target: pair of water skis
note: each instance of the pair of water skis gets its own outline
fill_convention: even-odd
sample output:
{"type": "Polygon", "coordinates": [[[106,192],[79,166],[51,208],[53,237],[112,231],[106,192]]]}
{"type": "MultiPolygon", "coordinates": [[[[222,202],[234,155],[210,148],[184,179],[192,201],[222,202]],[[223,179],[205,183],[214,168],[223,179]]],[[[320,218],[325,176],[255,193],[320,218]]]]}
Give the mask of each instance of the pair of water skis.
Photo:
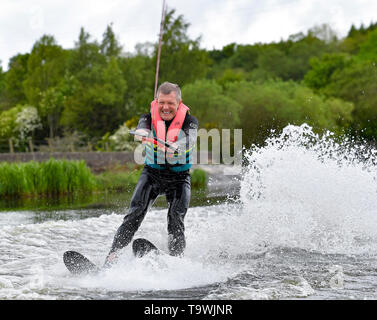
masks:
{"type": "MultiPolygon", "coordinates": [[[[63,255],[63,259],[64,263],[69,271],[73,274],[79,275],[84,274],[95,274],[102,270],[102,269],[92,262],[90,260],[80,253],[75,251],[66,251],[63,255]]],[[[151,252],[161,253],[161,252],[156,246],[146,239],[138,238],[133,241],[132,247],[133,253],[136,257],[140,258],[151,252]]]]}

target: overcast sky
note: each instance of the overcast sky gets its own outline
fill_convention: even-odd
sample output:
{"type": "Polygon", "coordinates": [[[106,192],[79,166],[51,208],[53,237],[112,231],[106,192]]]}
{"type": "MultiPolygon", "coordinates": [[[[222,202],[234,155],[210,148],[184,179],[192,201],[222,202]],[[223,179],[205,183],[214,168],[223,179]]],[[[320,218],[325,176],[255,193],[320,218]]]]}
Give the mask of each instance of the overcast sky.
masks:
{"type": "MultiPolygon", "coordinates": [[[[188,32],[191,38],[202,37],[201,47],[208,49],[220,49],[229,43],[248,44],[259,42],[267,43],[287,39],[289,35],[304,32],[316,25],[327,23],[340,37],[344,37],[353,23],[358,27],[363,23],[368,26],[371,22],[377,22],[377,0],[166,0],[167,6],[176,9],[176,14],[181,14],[190,25],[188,32]]],[[[133,53],[136,43],[157,41],[159,32],[162,6],[163,0],[5,0],[0,0],[0,58],[3,70],[7,70],[9,58],[17,54],[30,52],[33,45],[43,34],[53,35],[58,43],[64,48],[72,48],[82,27],[100,42],[107,25],[113,22],[113,29],[125,51],[133,53]]]]}

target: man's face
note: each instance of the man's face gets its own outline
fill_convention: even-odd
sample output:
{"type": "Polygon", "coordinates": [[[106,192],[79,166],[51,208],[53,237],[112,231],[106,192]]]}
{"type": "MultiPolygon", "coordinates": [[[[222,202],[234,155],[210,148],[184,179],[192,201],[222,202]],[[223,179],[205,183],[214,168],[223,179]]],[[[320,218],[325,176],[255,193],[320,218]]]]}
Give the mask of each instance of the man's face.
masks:
{"type": "Polygon", "coordinates": [[[158,97],[158,108],[159,114],[162,120],[167,121],[171,120],[175,117],[180,102],[176,100],[176,92],[173,91],[168,94],[166,94],[160,93],[158,97]]]}

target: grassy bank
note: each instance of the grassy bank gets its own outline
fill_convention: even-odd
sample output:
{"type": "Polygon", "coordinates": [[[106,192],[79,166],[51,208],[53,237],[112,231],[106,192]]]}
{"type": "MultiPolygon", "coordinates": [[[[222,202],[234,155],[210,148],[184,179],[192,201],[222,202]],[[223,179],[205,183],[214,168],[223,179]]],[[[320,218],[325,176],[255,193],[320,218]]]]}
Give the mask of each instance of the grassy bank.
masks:
{"type": "MultiPolygon", "coordinates": [[[[100,174],[96,176],[97,181],[100,187],[99,188],[106,191],[132,191],[136,184],[140,176],[143,167],[127,171],[117,170],[110,170],[100,174]]],[[[193,189],[198,189],[206,187],[208,182],[208,174],[204,170],[198,169],[194,169],[191,173],[191,185],[193,189]]]]}
{"type": "MultiPolygon", "coordinates": [[[[0,163],[0,197],[19,197],[42,196],[57,196],[79,192],[116,192],[123,191],[125,192],[132,191],[138,180],[141,173],[142,167],[122,167],[114,168],[96,175],[91,172],[84,161],[64,160],[59,160],[51,159],[45,162],[38,162],[32,161],[24,163],[10,163],[4,162],[0,163]]],[[[205,188],[208,181],[207,173],[199,169],[194,169],[191,175],[193,188],[205,188]]]]}
{"type": "Polygon", "coordinates": [[[194,169],[191,173],[191,184],[192,188],[197,189],[206,187],[208,183],[208,173],[203,170],[199,169],[194,169]]]}
{"type": "Polygon", "coordinates": [[[143,167],[137,166],[132,167],[119,167],[110,169],[102,173],[96,175],[95,177],[98,185],[98,189],[102,191],[115,192],[121,192],[131,191],[136,185],[141,173],[143,167]]]}

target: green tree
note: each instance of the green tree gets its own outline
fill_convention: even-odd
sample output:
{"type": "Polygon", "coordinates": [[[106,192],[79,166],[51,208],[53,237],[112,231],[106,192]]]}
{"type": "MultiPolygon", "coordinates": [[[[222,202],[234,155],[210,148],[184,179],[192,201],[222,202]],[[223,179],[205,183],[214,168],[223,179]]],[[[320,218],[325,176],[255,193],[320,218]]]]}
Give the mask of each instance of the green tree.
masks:
{"type": "Polygon", "coordinates": [[[258,56],[257,60],[258,70],[262,70],[266,73],[272,78],[279,78],[286,79],[288,78],[287,74],[289,66],[289,62],[287,57],[285,53],[275,45],[271,44],[273,45],[268,45],[264,46],[263,50],[259,56],[258,56]]]}
{"type": "Polygon", "coordinates": [[[139,118],[141,114],[150,112],[150,104],[154,97],[154,76],[155,78],[154,62],[148,54],[142,51],[141,47],[139,45],[139,51],[136,55],[127,57],[120,60],[120,66],[125,80],[127,84],[127,89],[124,94],[125,108],[126,115],[125,119],[139,118]]]}
{"type": "Polygon", "coordinates": [[[119,43],[113,30],[112,29],[112,22],[111,24],[107,26],[105,33],[104,31],[102,42],[100,46],[100,50],[101,54],[109,58],[112,57],[119,57],[119,56],[122,51],[122,47],[119,43]]]}
{"type": "Polygon", "coordinates": [[[269,79],[278,79],[300,81],[310,68],[309,62],[312,57],[321,57],[324,53],[338,52],[338,41],[335,33],[327,24],[309,29],[306,35],[301,32],[290,36],[288,40],[275,43],[244,45],[231,44],[225,47],[221,50],[213,50],[208,53],[212,59],[213,63],[212,69],[208,73],[211,78],[219,78],[226,69],[242,69],[245,79],[252,80],[265,81],[269,79]]]}
{"type": "Polygon", "coordinates": [[[96,83],[101,77],[101,72],[102,68],[106,65],[106,58],[101,52],[101,45],[96,41],[90,41],[91,36],[81,27],[78,41],[75,42],[75,46],[73,50],[71,50],[68,60],[68,69],[70,74],[79,82],[84,83],[88,85],[96,83]]]}
{"type": "Polygon", "coordinates": [[[226,60],[233,56],[237,51],[237,44],[235,43],[231,43],[227,45],[226,45],[220,50],[214,49],[208,52],[210,58],[217,64],[221,63],[224,60],[226,60]]]}
{"type": "Polygon", "coordinates": [[[2,69],[1,63],[1,59],[0,62],[0,111],[4,108],[3,104],[5,99],[5,75],[2,69]]]}
{"type": "Polygon", "coordinates": [[[57,86],[65,74],[67,55],[66,51],[60,46],[56,42],[53,36],[44,35],[34,45],[28,60],[28,72],[25,81],[23,82],[25,94],[27,98],[27,101],[33,105],[38,105],[42,97],[42,93],[51,87],[57,86]]]}
{"type": "Polygon", "coordinates": [[[27,100],[25,93],[23,84],[27,76],[28,70],[28,61],[30,54],[26,53],[27,54],[18,54],[12,57],[9,62],[9,66],[8,70],[5,75],[5,90],[4,94],[7,104],[9,107],[13,106],[17,104],[26,104],[27,100]]]}
{"type": "Polygon", "coordinates": [[[17,114],[21,111],[22,107],[18,105],[2,112],[0,115],[0,138],[2,142],[8,144],[8,139],[15,137],[15,133],[16,123],[17,114]]]}
{"type": "MultiPolygon", "coordinates": [[[[185,22],[182,15],[179,15],[176,19],[174,16],[175,12],[174,8],[166,13],[164,24],[164,30],[162,40],[162,46],[160,62],[159,82],[169,81],[172,82],[177,83],[181,86],[191,83],[197,79],[203,78],[206,75],[210,61],[207,52],[200,48],[200,38],[193,40],[190,39],[187,34],[187,30],[190,24],[185,22]]],[[[157,44],[152,60],[157,61],[157,44]]]]}
{"type": "Polygon", "coordinates": [[[350,122],[353,105],[338,99],[327,99],[322,96],[316,95],[313,91],[306,87],[291,81],[286,82],[282,81],[270,81],[265,83],[245,82],[230,83],[227,88],[226,92],[227,96],[239,103],[242,107],[242,111],[240,115],[244,143],[249,146],[253,143],[263,144],[265,140],[270,134],[272,130],[280,130],[289,124],[299,125],[306,123],[312,126],[317,130],[328,129],[334,131],[338,131],[341,126],[347,126],[350,122]]]}
{"type": "Polygon", "coordinates": [[[38,112],[36,108],[31,106],[23,105],[18,105],[0,113],[0,150],[9,150],[8,147],[9,139],[13,139],[14,145],[24,150],[26,145],[29,138],[33,138],[34,133],[36,129],[40,129],[42,126],[38,112]]]}
{"type": "Polygon", "coordinates": [[[365,40],[362,44],[361,42],[359,53],[357,55],[357,59],[374,62],[375,63],[377,63],[377,29],[368,33],[366,41],[365,40]]]}
{"type": "Polygon", "coordinates": [[[61,91],[59,87],[51,87],[42,93],[42,97],[39,108],[41,116],[47,118],[47,121],[49,129],[49,138],[53,139],[56,133],[57,133],[57,129],[59,124],[59,120],[63,109],[64,95],[62,91],[61,91]]]}
{"type": "Polygon", "coordinates": [[[353,102],[355,106],[353,113],[352,134],[371,140],[375,140],[377,136],[377,66],[369,61],[361,61],[359,62],[354,62],[346,68],[334,73],[331,78],[331,82],[322,91],[329,96],[335,96],[347,101],[353,102]]]}
{"type": "Polygon", "coordinates": [[[275,44],[274,43],[263,46],[257,60],[258,68],[265,70],[275,78],[279,78],[285,80],[292,80],[297,81],[302,80],[305,74],[310,68],[309,62],[312,57],[319,57],[326,53],[331,52],[336,49],[332,44],[335,40],[331,36],[332,32],[325,26],[321,28],[314,28],[309,30],[306,35],[300,33],[295,35],[291,35],[287,41],[281,41],[275,44]]]}
{"type": "Polygon", "coordinates": [[[340,43],[340,47],[342,51],[354,55],[358,54],[361,44],[367,40],[368,34],[370,32],[377,29],[377,23],[372,23],[367,27],[365,28],[363,24],[358,28],[356,28],[353,24],[351,27],[347,35],[340,43]]]}
{"type": "Polygon", "coordinates": [[[233,56],[237,53],[238,47],[236,43],[232,43],[225,46],[220,50],[214,49],[207,52],[210,60],[209,68],[207,73],[206,78],[212,79],[216,79],[221,78],[226,69],[232,69],[243,68],[239,65],[234,66],[231,61],[233,56]]]}
{"type": "Polygon", "coordinates": [[[15,131],[17,134],[16,146],[20,147],[24,150],[26,146],[29,139],[33,139],[35,130],[42,128],[42,124],[38,112],[37,108],[30,106],[22,106],[20,111],[17,114],[15,121],[16,126],[15,127],[15,131]]]}
{"type": "Polygon", "coordinates": [[[106,132],[110,132],[118,128],[125,118],[125,110],[123,101],[123,97],[127,86],[116,58],[111,58],[105,66],[92,66],[96,69],[94,74],[98,76],[93,84],[93,79],[88,83],[84,82],[80,82],[72,95],[66,99],[61,121],[64,126],[72,130],[76,129],[93,137],[102,137],[106,132]]]}
{"type": "Polygon", "coordinates": [[[241,68],[247,72],[249,72],[258,67],[257,60],[259,55],[262,47],[259,43],[255,45],[238,45],[236,48],[235,54],[231,56],[230,61],[232,67],[235,68],[241,68]]]}
{"type": "Polygon", "coordinates": [[[182,89],[182,95],[184,103],[190,107],[192,112],[198,119],[200,126],[208,129],[213,128],[235,128],[240,123],[240,119],[239,115],[241,111],[241,105],[223,93],[223,89],[219,84],[212,80],[206,80],[198,80],[191,84],[185,85],[182,89]]]}
{"type": "MultiPolygon", "coordinates": [[[[71,52],[68,65],[71,87],[71,94],[64,99],[64,109],[62,114],[60,123],[67,129],[71,131],[75,129],[90,136],[99,138],[103,136],[106,132],[110,132],[118,128],[120,124],[124,122],[125,118],[124,95],[127,88],[127,84],[123,76],[119,58],[115,56],[106,56],[101,53],[101,45],[94,41],[90,41],[90,36],[82,27],[80,31],[79,40],[75,43],[75,47],[71,52]]],[[[107,49],[103,52],[111,53],[107,49]]],[[[107,33],[111,32],[108,26],[107,33]]]]}
{"type": "Polygon", "coordinates": [[[225,71],[221,74],[222,75],[215,80],[222,86],[225,87],[227,83],[232,82],[238,82],[246,79],[243,71],[242,69],[236,69],[238,70],[232,69],[225,69],[225,71]]]}
{"type": "Polygon", "coordinates": [[[310,60],[311,69],[306,74],[304,78],[304,83],[311,88],[315,90],[318,90],[327,86],[331,83],[331,78],[335,71],[343,70],[346,67],[351,63],[351,57],[346,54],[342,53],[334,53],[332,54],[324,54],[321,58],[315,57],[310,60]]]}

